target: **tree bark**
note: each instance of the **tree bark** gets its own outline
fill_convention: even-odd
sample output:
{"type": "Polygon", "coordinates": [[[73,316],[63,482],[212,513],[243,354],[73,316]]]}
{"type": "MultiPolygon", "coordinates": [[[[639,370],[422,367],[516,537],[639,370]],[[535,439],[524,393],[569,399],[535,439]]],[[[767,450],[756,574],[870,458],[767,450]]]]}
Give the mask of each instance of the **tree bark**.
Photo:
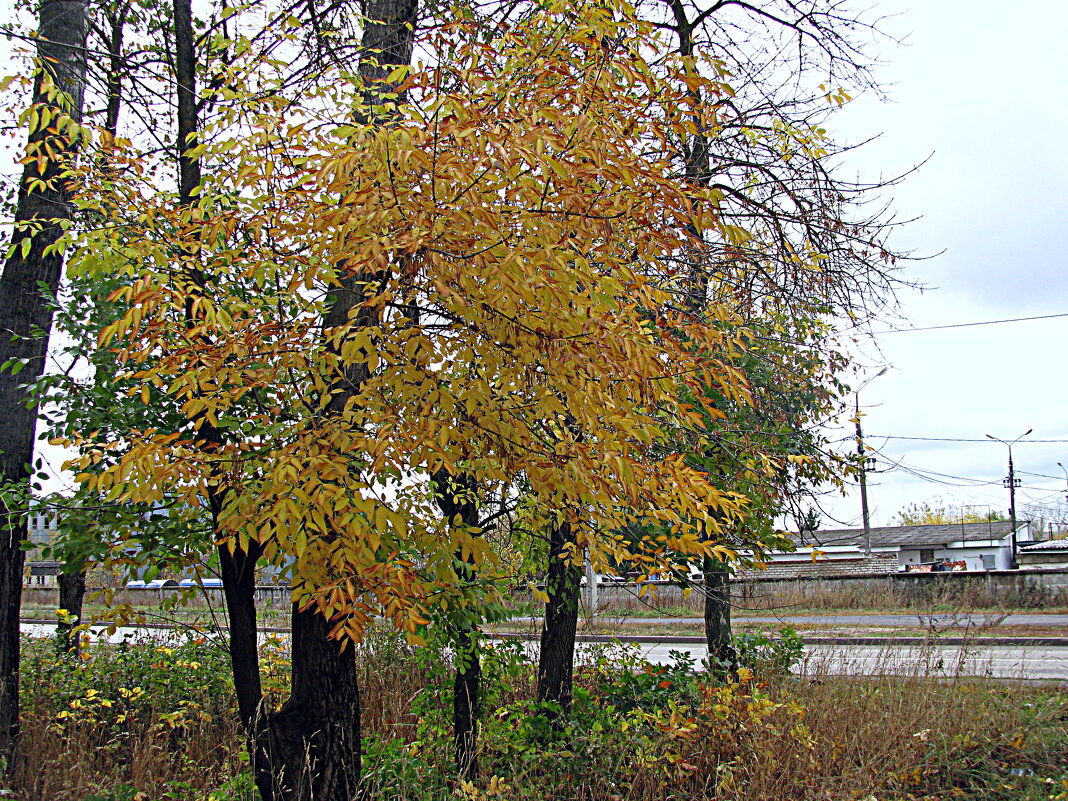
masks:
{"type": "MultiPolygon", "coordinates": [[[[710,668],[732,670],[737,667],[736,656],[732,642],[730,606],[730,573],[722,561],[706,556],[703,565],[704,581],[704,625],[710,668]]],[[[711,179],[708,137],[702,126],[700,117],[694,119],[694,132],[687,142],[683,143],[686,179],[696,185],[707,186],[711,179]]],[[[702,267],[702,259],[694,258],[687,280],[686,307],[696,321],[704,316],[710,277],[702,267]]],[[[693,32],[694,26],[682,0],[668,0],[675,22],[675,31],[679,42],[678,53],[685,58],[692,57],[694,52],[693,32]]],[[[703,244],[703,238],[696,225],[690,225],[688,229],[695,240],[703,244]]],[[[701,99],[699,89],[689,89],[699,106],[701,99]]]]}
{"type": "Polygon", "coordinates": [[[22,359],[23,369],[15,376],[10,368],[0,374],[0,486],[25,497],[0,518],[0,754],[11,766],[19,732],[18,680],[19,652],[19,624],[24,558],[21,545],[26,536],[25,503],[29,490],[37,409],[22,387],[42,375],[52,321],[52,303],[62,272],[63,252],[54,247],[71,215],[68,183],[61,177],[65,165],[76,151],[77,141],[69,129],[58,131],[56,117],[61,112],[80,122],[85,75],[86,7],[84,0],[43,0],[39,7],[39,70],[35,84],[34,103],[52,109],[53,120],[30,134],[26,155],[44,157],[42,170],[36,160],[25,166],[19,188],[11,254],[6,260],[0,286],[0,364],[22,359]],[[70,97],[70,107],[61,109],[42,89],[46,75],[70,97]]]}
{"type": "Polygon", "coordinates": [[[477,779],[479,773],[478,752],[478,724],[481,708],[481,668],[478,638],[479,632],[475,626],[462,627],[458,633],[455,645],[456,668],[454,678],[454,713],[453,717],[455,762],[458,774],[462,779],[470,781],[477,779]]]}
{"type": "Polygon", "coordinates": [[[291,801],[352,801],[357,795],[361,770],[359,697],[357,689],[355,647],[329,638],[330,624],[315,608],[301,611],[294,605],[292,617],[291,651],[292,655],[292,686],[290,696],[280,710],[269,717],[272,757],[276,765],[277,796],[291,801]]]}
{"type": "Polygon", "coordinates": [[[571,563],[569,546],[574,544],[575,538],[570,524],[562,523],[550,529],[549,560],[546,584],[547,599],[540,642],[537,694],[538,703],[545,705],[540,714],[556,728],[561,725],[563,716],[568,714],[571,708],[573,689],[574,650],[578,619],[582,568],[571,563]]]}
{"type": "MultiPolygon", "coordinates": [[[[460,624],[453,644],[455,657],[453,730],[454,734],[454,750],[457,772],[461,778],[471,781],[478,777],[478,723],[480,711],[481,673],[478,627],[467,617],[460,624]]],[[[475,481],[465,473],[455,477],[442,470],[433,476],[436,501],[449,526],[459,514],[460,525],[470,528],[478,528],[479,520],[475,481]]],[[[457,562],[465,565],[457,569],[456,579],[460,584],[474,581],[474,569],[457,554],[457,562]]]]}
{"type": "Polygon", "coordinates": [[[65,566],[58,577],[59,591],[59,607],[67,612],[67,619],[59,621],[57,628],[57,638],[62,651],[75,657],[81,654],[81,636],[72,636],[72,629],[82,622],[84,597],[86,590],[86,573],[84,569],[75,571],[65,566]]]}
{"type": "Polygon", "coordinates": [[[218,552],[229,630],[228,647],[240,719],[246,735],[246,744],[251,762],[252,774],[263,801],[273,801],[274,781],[270,756],[269,730],[263,703],[258,647],[255,591],[256,563],[262,551],[258,543],[250,540],[248,552],[238,549],[231,552],[226,544],[218,545],[218,552]]]}
{"type": "Polygon", "coordinates": [[[732,672],[737,669],[737,656],[732,640],[730,602],[730,574],[723,562],[707,555],[703,562],[704,604],[704,626],[708,652],[708,668],[713,671],[732,672]]]}
{"type": "MultiPolygon", "coordinates": [[[[292,693],[280,710],[269,716],[271,756],[275,766],[277,797],[291,801],[349,801],[357,795],[361,768],[360,737],[360,707],[356,676],[355,649],[328,637],[332,625],[316,609],[299,610],[294,606],[292,620],[292,693]]],[[[380,94],[394,91],[387,79],[394,66],[410,64],[416,22],[417,0],[373,0],[365,6],[360,72],[365,82],[365,107],[359,116],[369,125],[386,121],[371,110],[380,94]]],[[[330,333],[346,325],[354,332],[378,323],[379,310],[362,304],[367,287],[379,286],[388,276],[376,268],[370,271],[362,265],[341,264],[337,283],[327,293],[322,333],[329,347],[335,347],[330,333]]],[[[359,392],[369,376],[366,363],[357,363],[333,379],[331,398],[323,414],[327,416],[343,414],[348,401],[359,392]]]]}

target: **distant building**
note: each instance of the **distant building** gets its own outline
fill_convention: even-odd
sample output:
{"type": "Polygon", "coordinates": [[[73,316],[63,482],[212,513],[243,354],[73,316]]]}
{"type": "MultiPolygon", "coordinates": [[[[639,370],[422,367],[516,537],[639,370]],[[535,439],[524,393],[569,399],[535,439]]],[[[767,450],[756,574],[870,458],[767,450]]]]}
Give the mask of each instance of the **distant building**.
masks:
{"type": "Polygon", "coordinates": [[[58,525],[58,518],[53,511],[43,512],[35,511],[30,514],[27,523],[29,542],[35,546],[26,553],[26,571],[25,582],[27,586],[50,587],[57,587],[57,578],[61,568],[61,563],[54,561],[47,561],[42,558],[42,547],[50,544],[55,536],[58,525]]]}
{"type": "Polygon", "coordinates": [[[1018,560],[1020,567],[1024,569],[1045,568],[1068,568],[1068,539],[1055,539],[1029,544],[1019,549],[1018,560]]]}
{"type": "MultiPolygon", "coordinates": [[[[1002,570],[1011,568],[1012,538],[1011,524],[1007,520],[978,523],[872,527],[866,540],[863,529],[821,530],[791,537],[797,545],[794,552],[770,552],[765,570],[742,571],[742,577],[822,576],[895,571],[952,563],[968,571],[1002,570]],[[870,555],[866,550],[870,542],[870,555]]],[[[1029,522],[1019,521],[1017,525],[1017,548],[1033,543],[1029,522]]]]}

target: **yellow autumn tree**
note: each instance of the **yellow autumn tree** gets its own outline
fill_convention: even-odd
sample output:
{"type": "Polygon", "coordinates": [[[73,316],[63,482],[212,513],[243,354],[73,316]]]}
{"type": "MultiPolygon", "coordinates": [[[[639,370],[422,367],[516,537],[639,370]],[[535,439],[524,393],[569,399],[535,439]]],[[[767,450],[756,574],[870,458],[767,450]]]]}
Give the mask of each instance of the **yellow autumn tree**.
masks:
{"type": "MultiPolygon", "coordinates": [[[[430,608],[457,593],[456,557],[490,576],[494,560],[475,520],[442,519],[430,476],[462,477],[472,487],[530,486],[530,525],[570,532],[561,557],[576,563],[585,551],[596,564],[637,559],[653,567],[687,555],[730,559],[717,534],[745,499],[719,489],[672,447],[666,423],[700,430],[719,413],[704,390],[744,403],[746,382],[729,357],[736,348],[713,311],[697,320],[676,302],[686,276],[677,276],[678,255],[697,246],[694,233],[719,226],[717,193],[679,176],[672,139],[703,113],[693,87],[704,80],[661,56],[654,33],[625,3],[545,4],[511,27],[492,29],[464,14],[421,32],[418,50],[434,55],[429,65],[410,67],[384,51],[364,53],[366,69],[338,72],[288,96],[283,66],[251,47],[232,63],[223,108],[185,156],[200,161],[204,177],[191,203],[152,188],[155,164],[120,141],[107,175],[87,175],[84,202],[104,222],[82,236],[81,259],[130,277],[114,298],[129,310],[101,334],[101,346],[115,349],[145,404],[171,399],[188,422],[172,431],[142,430],[87,452],[82,463],[113,461],[113,467],[81,476],[93,489],[118,500],[198,506],[214,487],[228,488],[212,535],[233,552],[254,553],[291,571],[295,614],[313,610],[341,640],[358,640],[371,617],[383,613],[417,641],[430,608]],[[616,534],[635,520],[654,523],[648,538],[628,542],[616,534]],[[206,448],[199,430],[219,431],[206,448]]],[[[303,712],[287,705],[271,723],[303,712]]]]}
{"type": "MultiPolygon", "coordinates": [[[[273,100],[241,109],[254,132],[201,145],[200,159],[218,159],[191,226],[172,225],[174,210],[160,196],[137,202],[142,233],[128,268],[133,281],[116,296],[131,305],[127,315],[103,334],[102,344],[118,348],[142,382],[146,402],[154,386],[181,400],[192,430],[201,420],[227,428],[227,416],[241,409],[241,431],[213,455],[190,448],[183,432],[146,432],[122,444],[122,465],[94,480],[113,492],[151,502],[176,491],[193,504],[214,464],[223,463],[239,491],[226,517],[229,536],[260,541],[268,557],[293,556],[296,599],[315,603],[355,638],[366,619],[365,595],[377,593],[405,630],[416,631],[421,599],[404,581],[436,572],[437,561],[473,545],[468,532],[445,532],[430,509],[425,477],[442,468],[501,483],[525,475],[548,517],[566,515],[600,559],[625,546],[602,533],[617,530],[637,511],[673,528],[669,539],[637,547],[695,550],[709,512],[738,502],[715,491],[676,454],[662,455],[662,429],[652,410],[694,420],[702,410],[679,403],[679,384],[744,395],[743,377],[720,357],[733,347],[714,326],[690,322],[673,307],[672,255],[691,244],[685,233],[700,190],[676,178],[665,141],[664,110],[689,102],[650,71],[637,45],[651,34],[632,20],[596,6],[582,10],[548,9],[486,45],[466,23],[440,27],[430,40],[442,63],[407,75],[396,115],[386,126],[336,122],[337,85],[304,99],[299,111],[273,100]],[[321,334],[324,289],[357,267],[367,275],[347,321],[321,334]],[[169,267],[191,241],[212,291],[197,296],[169,267]],[[367,373],[342,411],[323,416],[339,376],[351,381],[352,371],[367,373]],[[195,306],[199,323],[190,329],[183,316],[187,302],[195,306]],[[397,556],[420,555],[418,571],[397,556]]],[[[716,225],[713,199],[702,197],[702,226],[716,225]]],[[[105,213],[134,202],[134,183],[105,213]]],[[[95,252],[118,245],[92,237],[95,252]]],[[[132,247],[129,226],[120,247],[132,247]]]]}

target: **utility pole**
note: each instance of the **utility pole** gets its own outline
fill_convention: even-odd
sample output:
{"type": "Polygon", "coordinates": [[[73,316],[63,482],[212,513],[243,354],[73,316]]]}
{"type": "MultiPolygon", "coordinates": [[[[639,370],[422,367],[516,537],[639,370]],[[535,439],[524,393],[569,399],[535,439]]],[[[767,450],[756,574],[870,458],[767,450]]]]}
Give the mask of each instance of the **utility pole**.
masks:
{"type": "Polygon", "coordinates": [[[1033,429],[1029,429],[1011,442],[986,434],[987,438],[1000,442],[1008,447],[1008,475],[1003,481],[1003,485],[1010,490],[1010,507],[1009,511],[1011,531],[1011,552],[1010,569],[1018,569],[1017,556],[1017,528],[1015,501],[1015,489],[1020,485],[1020,481],[1015,478],[1012,450],[1012,446],[1022,438],[1032,433],[1033,429]]]}
{"type": "Polygon", "coordinates": [[[864,381],[855,392],[855,425],[859,471],[859,481],[861,497],[864,547],[865,556],[871,557],[870,519],[867,492],[866,476],[870,466],[874,464],[874,458],[866,457],[860,416],[859,393],[869,382],[883,375],[888,371],[889,367],[884,367],[881,371],[864,381]]]}

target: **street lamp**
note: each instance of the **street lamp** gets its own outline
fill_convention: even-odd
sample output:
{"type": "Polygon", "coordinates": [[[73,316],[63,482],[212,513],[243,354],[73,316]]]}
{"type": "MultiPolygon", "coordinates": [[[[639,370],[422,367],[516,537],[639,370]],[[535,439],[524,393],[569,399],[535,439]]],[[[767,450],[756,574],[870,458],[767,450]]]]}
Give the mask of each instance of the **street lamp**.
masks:
{"type": "Polygon", "coordinates": [[[1010,495],[1011,553],[1010,569],[1018,569],[1015,498],[1015,490],[1020,482],[1015,478],[1012,454],[1012,446],[1024,437],[1032,433],[1033,429],[1028,430],[1010,442],[1001,439],[986,433],[986,437],[1006,445],[1008,449],[1008,476],[1003,481],[1003,485],[1009,489],[1010,495]]]}
{"type": "Polygon", "coordinates": [[[871,381],[883,375],[890,369],[886,366],[863,382],[855,391],[855,421],[861,497],[864,544],[866,556],[871,557],[870,524],[867,495],[866,476],[868,468],[868,460],[865,456],[865,451],[860,417],[859,392],[871,381]]]}

